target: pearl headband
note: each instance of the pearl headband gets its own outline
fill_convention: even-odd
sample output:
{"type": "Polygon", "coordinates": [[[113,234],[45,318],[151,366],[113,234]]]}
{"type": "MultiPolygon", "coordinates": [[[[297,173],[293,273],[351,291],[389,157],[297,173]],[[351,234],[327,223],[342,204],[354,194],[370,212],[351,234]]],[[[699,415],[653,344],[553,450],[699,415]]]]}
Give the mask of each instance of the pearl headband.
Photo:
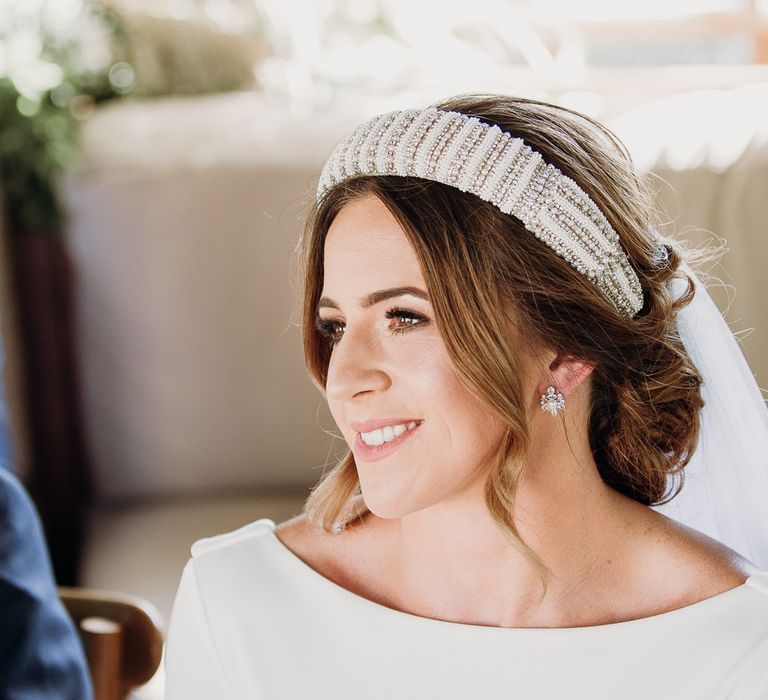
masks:
{"type": "Polygon", "coordinates": [[[390,112],[368,120],[338,144],[323,167],[317,190],[318,201],[334,185],[358,175],[389,175],[418,177],[442,183],[473,194],[521,220],[525,227],[598,287],[602,294],[621,314],[632,317],[643,307],[643,296],[640,282],[620,244],[619,236],[596,205],[578,185],[552,165],[544,162],[540,153],[533,150],[522,140],[467,115],[429,107],[423,110],[414,109],[390,112]]]}

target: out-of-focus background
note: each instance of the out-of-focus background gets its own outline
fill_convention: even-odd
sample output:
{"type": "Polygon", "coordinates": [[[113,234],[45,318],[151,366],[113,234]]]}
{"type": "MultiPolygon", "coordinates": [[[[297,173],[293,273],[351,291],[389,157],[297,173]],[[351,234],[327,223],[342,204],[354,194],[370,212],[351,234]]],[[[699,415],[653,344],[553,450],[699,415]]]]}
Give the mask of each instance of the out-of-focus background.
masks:
{"type": "MultiPolygon", "coordinates": [[[[193,541],[265,517],[280,521],[299,513],[311,486],[344,447],[319,393],[306,376],[301,351],[294,250],[323,159],[351,126],[380,111],[420,105],[460,92],[503,92],[555,101],[603,120],[626,143],[639,169],[650,174],[668,222],[663,234],[726,247],[721,265],[711,270],[724,284],[713,290],[762,387],[768,384],[768,280],[764,274],[768,201],[768,0],[648,0],[642,3],[552,0],[306,0],[5,0],[0,6],[0,251],[2,331],[6,353],[7,420],[14,467],[30,489],[41,511],[59,583],[125,591],[151,600],[167,623],[178,578],[193,541]]],[[[134,697],[161,697],[160,674],[134,697]]]]}

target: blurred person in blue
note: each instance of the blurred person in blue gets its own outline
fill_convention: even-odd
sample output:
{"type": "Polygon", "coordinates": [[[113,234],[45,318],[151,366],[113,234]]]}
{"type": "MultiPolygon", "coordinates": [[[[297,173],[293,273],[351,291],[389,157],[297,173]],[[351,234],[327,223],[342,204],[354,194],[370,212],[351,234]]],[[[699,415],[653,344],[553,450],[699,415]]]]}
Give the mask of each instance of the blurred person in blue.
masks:
{"type": "MultiPolygon", "coordinates": [[[[12,471],[12,462],[3,385],[0,381],[0,700],[91,700],[92,692],[83,649],[71,619],[62,604],[58,595],[39,517],[30,498],[12,471]]],[[[0,368],[3,360],[0,338],[0,368]]]]}

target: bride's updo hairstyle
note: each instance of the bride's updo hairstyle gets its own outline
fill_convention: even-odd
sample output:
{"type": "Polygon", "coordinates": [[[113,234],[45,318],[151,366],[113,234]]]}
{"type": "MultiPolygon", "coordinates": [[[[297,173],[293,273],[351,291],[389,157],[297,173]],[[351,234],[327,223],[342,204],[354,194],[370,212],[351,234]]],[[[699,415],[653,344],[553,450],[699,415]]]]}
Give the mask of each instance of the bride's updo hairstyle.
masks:
{"type": "MultiPolygon", "coordinates": [[[[331,222],[347,203],[364,196],[378,196],[402,227],[418,258],[439,329],[457,373],[469,391],[497,412],[509,427],[484,487],[487,508],[514,545],[545,578],[548,570],[535,552],[520,538],[514,519],[515,495],[525,473],[529,435],[528,396],[523,396],[516,347],[509,331],[510,322],[532,350],[545,348],[593,363],[589,428],[590,445],[602,479],[612,488],[645,505],[656,505],[673,499],[683,486],[683,470],[696,446],[701,408],[700,377],[674,329],[677,313],[693,299],[693,283],[680,267],[682,249],[659,245],[648,229],[659,225],[650,186],[636,174],[626,149],[610,131],[590,118],[566,108],[534,100],[499,96],[460,96],[435,105],[442,110],[460,112],[519,137],[583,189],[608,219],[641,282],[645,304],[633,318],[617,313],[594,284],[525,228],[521,221],[476,196],[437,182],[398,176],[358,176],[335,185],[312,207],[300,245],[303,307],[303,341],[306,365],[314,382],[324,393],[331,351],[328,341],[315,328],[316,307],[322,290],[324,244],[331,222]],[[667,285],[674,276],[684,279],[686,292],[675,301],[667,285]],[[668,491],[668,475],[678,474],[677,485],[668,491]]],[[[353,452],[349,452],[323,476],[304,506],[310,522],[333,533],[367,511],[361,497],[353,452]]]]}

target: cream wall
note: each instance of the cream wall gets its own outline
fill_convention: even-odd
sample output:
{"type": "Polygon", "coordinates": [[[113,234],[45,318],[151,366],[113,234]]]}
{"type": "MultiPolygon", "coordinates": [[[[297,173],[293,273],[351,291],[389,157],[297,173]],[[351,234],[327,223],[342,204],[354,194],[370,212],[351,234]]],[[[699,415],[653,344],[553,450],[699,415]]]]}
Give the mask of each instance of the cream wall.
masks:
{"type": "Polygon", "coordinates": [[[653,184],[658,194],[658,203],[671,222],[663,231],[692,243],[726,247],[719,264],[707,267],[712,277],[710,292],[739,339],[743,351],[760,386],[768,390],[768,279],[765,274],[768,249],[768,82],[724,90],[701,90],[674,96],[632,109],[608,122],[623,140],[640,168],[654,172],[653,184]]]}

